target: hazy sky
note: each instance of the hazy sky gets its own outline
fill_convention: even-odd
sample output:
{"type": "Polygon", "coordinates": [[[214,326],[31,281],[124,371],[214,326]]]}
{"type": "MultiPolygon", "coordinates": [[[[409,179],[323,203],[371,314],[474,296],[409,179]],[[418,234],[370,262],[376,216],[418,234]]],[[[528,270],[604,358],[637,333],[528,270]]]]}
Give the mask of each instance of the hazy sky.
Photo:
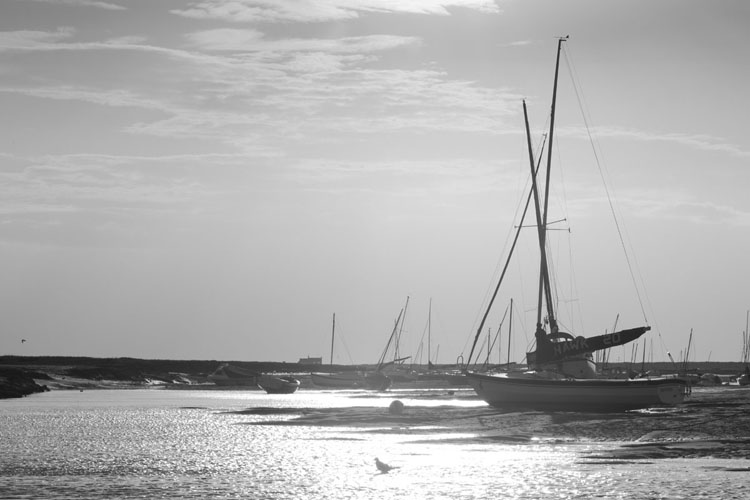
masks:
{"type": "MultiPolygon", "coordinates": [[[[432,299],[432,358],[445,363],[466,356],[488,293],[497,278],[529,176],[521,102],[526,97],[537,146],[548,120],[557,36],[568,35],[561,71],[550,219],[565,219],[549,237],[562,325],[578,335],[592,336],[617,327],[653,326],[646,343],[654,360],[679,357],[693,328],[694,360],[739,360],[750,297],[750,145],[747,122],[750,111],[750,3],[745,1],[369,0],[11,0],[0,2],[0,354],[293,361],[305,356],[329,356],[332,313],[337,317],[336,363],[376,362],[407,296],[411,297],[400,352],[414,355],[423,336],[432,299]],[[618,237],[601,177],[606,179],[629,259],[618,237]]],[[[538,263],[533,229],[526,229],[489,326],[494,333],[511,298],[515,303],[512,358],[520,362],[533,337],[538,263]]],[[[610,359],[631,359],[632,346],[614,351],[610,359]]]]}

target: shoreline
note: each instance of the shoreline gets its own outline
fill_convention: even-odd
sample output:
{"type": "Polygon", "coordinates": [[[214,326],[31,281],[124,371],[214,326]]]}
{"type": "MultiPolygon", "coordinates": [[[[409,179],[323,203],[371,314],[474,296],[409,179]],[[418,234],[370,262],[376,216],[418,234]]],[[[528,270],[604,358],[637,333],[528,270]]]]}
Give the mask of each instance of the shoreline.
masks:
{"type": "MultiPolygon", "coordinates": [[[[200,360],[170,360],[127,358],[104,358],[49,356],[0,356],[0,399],[22,397],[26,395],[54,390],[123,389],[162,387],[181,389],[212,389],[253,388],[247,385],[229,386],[215,385],[208,377],[220,366],[226,363],[254,373],[283,374],[292,374],[303,379],[303,387],[310,387],[309,376],[310,372],[353,371],[374,369],[375,365],[331,365],[276,362],[200,360]]],[[[746,367],[741,362],[698,362],[688,364],[688,374],[714,374],[729,377],[741,374],[746,367]]],[[[674,373],[682,366],[671,363],[655,363],[635,364],[611,363],[609,367],[624,369],[645,369],[657,373],[674,373]]],[[[436,372],[455,370],[455,365],[435,365],[436,372]]],[[[419,365],[413,369],[426,371],[427,367],[419,365]]]]}

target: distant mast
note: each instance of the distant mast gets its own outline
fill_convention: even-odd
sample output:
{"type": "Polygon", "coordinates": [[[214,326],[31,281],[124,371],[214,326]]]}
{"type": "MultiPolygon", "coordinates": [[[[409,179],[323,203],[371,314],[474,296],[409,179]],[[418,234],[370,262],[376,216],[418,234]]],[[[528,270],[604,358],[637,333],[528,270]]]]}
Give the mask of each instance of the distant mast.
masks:
{"type": "Polygon", "coordinates": [[[428,328],[427,351],[428,370],[432,368],[431,357],[431,315],[432,297],[429,301],[428,313],[428,317],[427,328],[428,328]]]}
{"type": "Polygon", "coordinates": [[[749,328],[750,324],[750,309],[746,313],[746,327],[743,333],[743,343],[742,362],[746,364],[750,361],[750,332],[749,328]]]}
{"type": "Polygon", "coordinates": [[[510,371],[511,353],[511,339],[512,333],[513,311],[513,297],[510,300],[510,313],[508,333],[508,340],[507,359],[507,363],[508,371],[510,371]]]}
{"type": "Polygon", "coordinates": [[[403,314],[401,318],[400,328],[399,326],[398,332],[395,338],[394,359],[394,363],[400,356],[400,342],[407,311],[410,297],[407,295],[405,307],[403,309],[403,314]]]}
{"type": "Polygon", "coordinates": [[[332,324],[331,346],[330,363],[330,365],[333,365],[334,342],[335,336],[335,313],[333,313],[332,324]]]}

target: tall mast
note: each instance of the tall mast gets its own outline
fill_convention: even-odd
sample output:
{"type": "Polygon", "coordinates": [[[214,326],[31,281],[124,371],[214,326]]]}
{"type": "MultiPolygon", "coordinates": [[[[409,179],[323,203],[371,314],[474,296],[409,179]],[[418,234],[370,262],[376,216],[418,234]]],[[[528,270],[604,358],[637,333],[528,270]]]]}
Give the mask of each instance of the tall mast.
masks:
{"type": "MultiPolygon", "coordinates": [[[[481,333],[486,322],[493,304],[504,278],[521,232],[532,197],[532,192],[529,192],[524,207],[510,250],[501,274],[494,291],[485,310],[484,314],[477,329],[467,363],[468,365],[473,358],[473,354],[481,333]]],[[[534,170],[531,177],[533,182],[536,178],[536,174],[539,170],[541,162],[541,157],[534,170]]],[[[528,119],[527,122],[527,140],[529,135],[528,126],[528,119]]],[[[531,154],[531,161],[533,166],[533,154],[531,154]]],[[[543,141],[542,150],[544,145],[543,141]]]]}
{"type": "Polygon", "coordinates": [[[399,326],[398,332],[395,339],[394,361],[400,357],[400,352],[399,350],[401,337],[409,302],[409,296],[407,296],[405,306],[403,310],[403,316],[401,319],[400,328],[399,326]]]}
{"type": "Polygon", "coordinates": [[[688,345],[686,350],[684,359],[683,364],[683,371],[687,373],[687,369],[690,351],[692,340],[693,333],[693,329],[691,328],[690,332],[688,345]]]}
{"type": "MultiPolygon", "coordinates": [[[[548,151],[544,201],[544,208],[542,216],[542,225],[540,229],[540,245],[543,249],[546,245],[546,228],[548,213],[548,207],[551,167],[553,147],[553,139],[555,120],[556,103],[559,69],[560,55],[562,47],[562,43],[568,39],[569,36],[558,38],[558,44],[553,89],[550,123],[548,151]]],[[[558,328],[554,312],[551,293],[550,279],[546,255],[543,250],[541,267],[542,277],[551,332],[557,332],[558,328]]]]}
{"type": "Polygon", "coordinates": [[[510,357],[511,343],[512,327],[513,305],[513,298],[511,298],[510,303],[510,315],[509,320],[508,339],[507,360],[508,371],[510,371],[510,357]]]}
{"type": "Polygon", "coordinates": [[[746,313],[746,326],[744,334],[743,356],[742,361],[745,363],[747,363],[750,357],[750,331],[748,328],[750,324],[750,309],[746,313]]]}
{"type": "Polygon", "coordinates": [[[432,297],[429,301],[428,314],[428,321],[427,325],[428,329],[428,339],[427,343],[428,343],[427,353],[428,369],[430,369],[431,365],[431,361],[430,357],[431,353],[431,311],[432,297]]]}
{"type": "MultiPolygon", "coordinates": [[[[377,365],[377,371],[379,371],[384,367],[385,363],[385,359],[388,352],[391,344],[397,336],[398,334],[399,325],[402,320],[402,315],[404,315],[404,311],[403,307],[400,311],[398,316],[395,321],[393,329],[391,334],[380,358],[377,365]]],[[[396,362],[396,358],[394,355],[394,363],[396,362]]]]}
{"type": "Polygon", "coordinates": [[[534,160],[526,103],[524,99],[523,104],[524,117],[528,151],[530,164],[532,188],[538,233],[538,237],[540,245],[541,259],[540,283],[538,299],[537,314],[537,330],[541,329],[542,325],[542,300],[543,296],[542,292],[544,281],[546,274],[546,250],[544,242],[544,238],[545,228],[543,222],[539,193],[536,176],[537,170],[535,166],[535,158],[534,160]]]}
{"type": "Polygon", "coordinates": [[[487,357],[487,362],[489,365],[490,359],[492,342],[491,344],[491,327],[488,328],[487,341],[488,352],[487,357]]]}
{"type": "Polygon", "coordinates": [[[335,328],[335,313],[333,313],[332,324],[331,346],[330,364],[333,365],[333,356],[334,348],[335,328]]]}

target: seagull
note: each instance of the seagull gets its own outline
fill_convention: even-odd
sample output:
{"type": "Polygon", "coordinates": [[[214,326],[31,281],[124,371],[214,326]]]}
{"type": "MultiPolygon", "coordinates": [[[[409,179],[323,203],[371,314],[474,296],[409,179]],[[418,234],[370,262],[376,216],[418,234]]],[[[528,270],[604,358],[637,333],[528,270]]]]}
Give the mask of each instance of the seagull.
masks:
{"type": "Polygon", "coordinates": [[[387,473],[391,470],[395,468],[381,461],[380,461],[376,456],[375,461],[376,466],[381,473],[387,473]]]}

